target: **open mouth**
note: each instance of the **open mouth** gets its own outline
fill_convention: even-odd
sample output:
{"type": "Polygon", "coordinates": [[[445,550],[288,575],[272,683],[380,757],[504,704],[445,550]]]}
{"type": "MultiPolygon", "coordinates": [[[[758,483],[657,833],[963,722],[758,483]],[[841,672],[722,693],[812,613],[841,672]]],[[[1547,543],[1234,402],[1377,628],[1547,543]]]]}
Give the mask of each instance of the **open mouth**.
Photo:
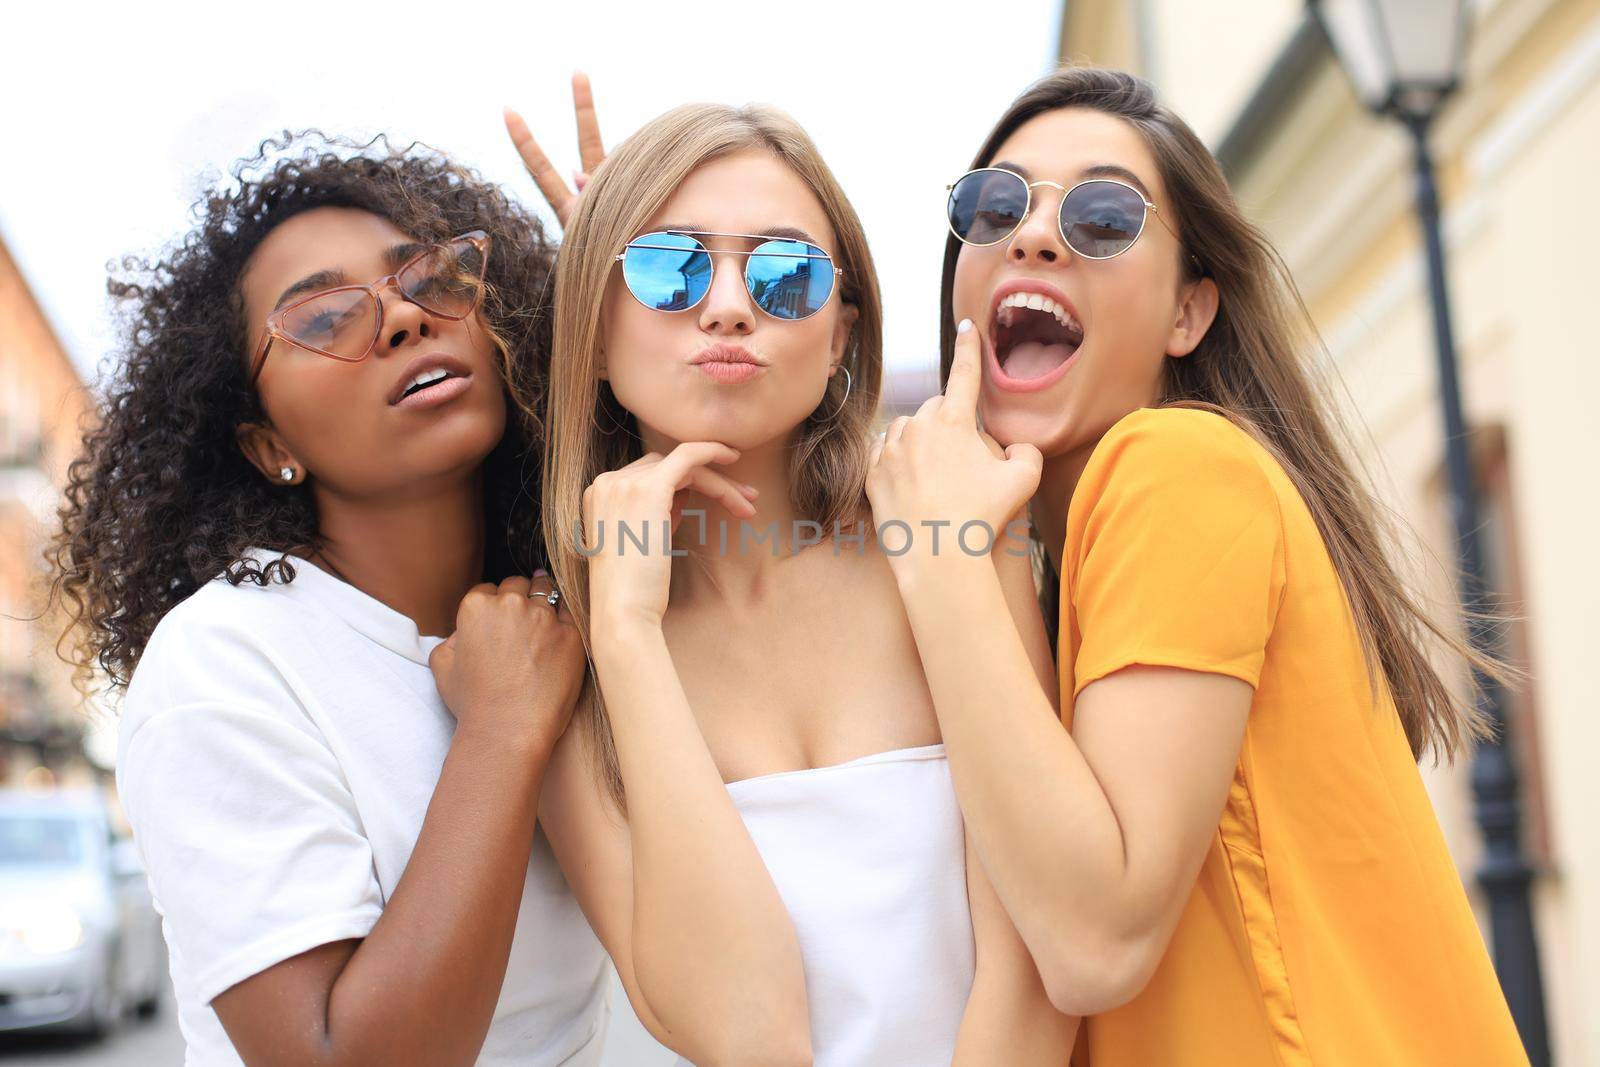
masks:
{"type": "Polygon", "coordinates": [[[408,386],[401,395],[402,400],[432,387],[444,381],[456,376],[451,374],[442,367],[420,373],[408,386]]]}
{"type": "Polygon", "coordinates": [[[991,335],[995,356],[1001,370],[1008,379],[1023,381],[1041,378],[1065,364],[1078,350],[1084,339],[1084,329],[1067,310],[1050,298],[1035,292],[1015,292],[1006,296],[997,307],[991,335]]]}

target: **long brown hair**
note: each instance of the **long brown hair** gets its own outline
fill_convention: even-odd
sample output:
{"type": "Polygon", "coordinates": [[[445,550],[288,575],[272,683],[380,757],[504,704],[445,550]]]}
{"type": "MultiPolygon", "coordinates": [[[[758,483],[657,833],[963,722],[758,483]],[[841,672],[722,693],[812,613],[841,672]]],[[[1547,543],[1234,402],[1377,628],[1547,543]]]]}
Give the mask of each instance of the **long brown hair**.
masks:
{"type": "MultiPolygon", "coordinates": [[[[1509,681],[1517,672],[1473,649],[1428,611],[1402,580],[1394,562],[1402,524],[1379,505],[1348,457],[1355,455],[1349,430],[1340,417],[1333,376],[1308,357],[1325,353],[1287,266],[1260,229],[1242,214],[1214,157],[1183,120],[1161,103],[1149,82],[1123,71],[1069,65],[1041,78],[1021,94],[1001,117],[974,157],[973,167],[988,166],[1007,137],[1036,115],[1073,106],[1121,117],[1139,133],[1152,153],[1175,212],[1181,244],[1198,262],[1182,259],[1190,280],[1202,272],[1214,280],[1220,295],[1218,313],[1202,341],[1187,358],[1166,358],[1159,405],[1207,409],[1227,417],[1263,444],[1287,472],[1312,513],[1350,603],[1363,649],[1374,702],[1382,672],[1415,757],[1429,751],[1449,757],[1487,729],[1470,695],[1457,696],[1428,659],[1429,645],[1442,645],[1491,678],[1509,681]]],[[[947,239],[941,287],[941,382],[948,377],[954,346],[952,300],[955,266],[962,245],[953,235],[947,239]]],[[[1036,540],[1035,558],[1042,575],[1041,603],[1054,642],[1059,614],[1060,581],[1036,540]]],[[[1497,621],[1486,612],[1472,612],[1474,620],[1497,621]]]]}
{"type": "MultiPolygon", "coordinates": [[[[796,512],[830,530],[835,522],[854,518],[863,503],[869,451],[867,432],[877,407],[882,377],[881,301],[874,267],[861,222],[811,140],[792,118],[771,107],[688,104],[657,117],[628,138],[596,169],[568,225],[556,267],[554,347],[548,394],[543,516],[551,570],[588,648],[590,644],[587,558],[579,551],[582,493],[600,473],[627,465],[643,454],[637,423],[598,376],[603,301],[616,256],[695,168],[719,156],[752,147],[770,151],[790,166],[815,193],[835,232],[838,246],[831,251],[843,272],[839,299],[858,310],[842,363],[850,376],[832,375],[816,411],[800,425],[790,458],[791,491],[796,512]]],[[[621,810],[626,811],[622,780],[607,713],[592,674],[576,712],[588,721],[599,776],[621,810]]]]}

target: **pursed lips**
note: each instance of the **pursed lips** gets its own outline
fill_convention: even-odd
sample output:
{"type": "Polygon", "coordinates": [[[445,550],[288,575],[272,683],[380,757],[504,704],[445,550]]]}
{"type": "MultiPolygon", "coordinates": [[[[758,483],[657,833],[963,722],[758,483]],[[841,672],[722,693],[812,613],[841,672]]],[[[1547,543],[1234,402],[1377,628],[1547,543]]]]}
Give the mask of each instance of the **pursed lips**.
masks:
{"type": "Polygon", "coordinates": [[[707,346],[699,351],[689,360],[692,365],[700,365],[708,363],[745,364],[764,366],[765,362],[743,346],[722,342],[707,346]]]}
{"type": "Polygon", "coordinates": [[[749,350],[739,345],[722,342],[710,345],[702,349],[691,358],[690,364],[699,368],[704,375],[722,384],[736,384],[755,378],[767,364],[749,350]]]}

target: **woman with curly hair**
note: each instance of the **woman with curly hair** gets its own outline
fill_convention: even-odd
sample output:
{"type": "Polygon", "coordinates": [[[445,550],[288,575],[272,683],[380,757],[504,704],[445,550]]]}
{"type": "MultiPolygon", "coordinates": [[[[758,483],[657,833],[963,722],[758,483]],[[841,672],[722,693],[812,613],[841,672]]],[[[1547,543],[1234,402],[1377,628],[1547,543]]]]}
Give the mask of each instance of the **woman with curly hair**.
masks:
{"type": "Polygon", "coordinates": [[[194,232],[157,262],[128,261],[111,291],[129,311],[125,349],[71,475],[54,558],[55,587],[75,621],[80,678],[101,670],[122,693],[117,783],[163,919],[189,1064],[596,1064],[608,1016],[604,955],[534,824],[545,764],[578,695],[584,660],[580,639],[543,570],[537,514],[540,429],[517,412],[538,410],[549,339],[546,293],[554,252],[537,222],[490,184],[430,150],[285,138],[235,168],[233,185],[207,194],[194,232]]]}

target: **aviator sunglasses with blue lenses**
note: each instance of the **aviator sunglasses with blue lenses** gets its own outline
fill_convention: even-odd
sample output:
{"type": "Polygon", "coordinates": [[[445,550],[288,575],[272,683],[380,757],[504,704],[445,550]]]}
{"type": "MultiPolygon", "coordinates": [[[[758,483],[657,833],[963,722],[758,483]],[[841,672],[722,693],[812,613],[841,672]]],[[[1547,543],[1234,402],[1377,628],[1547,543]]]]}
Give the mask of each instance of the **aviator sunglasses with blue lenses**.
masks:
{"type": "Polygon", "coordinates": [[[747,256],[743,278],[754,305],[775,318],[792,321],[811,317],[825,306],[843,272],[823,249],[804,241],[759,234],[735,234],[706,231],[671,230],[647,233],[633,239],[615,258],[623,264],[623,276],[630,294],[645,307],[660,311],[685,311],[697,305],[710,289],[713,271],[712,255],[697,237],[743,238],[761,242],[748,251],[730,250],[730,254],[747,256]]]}

